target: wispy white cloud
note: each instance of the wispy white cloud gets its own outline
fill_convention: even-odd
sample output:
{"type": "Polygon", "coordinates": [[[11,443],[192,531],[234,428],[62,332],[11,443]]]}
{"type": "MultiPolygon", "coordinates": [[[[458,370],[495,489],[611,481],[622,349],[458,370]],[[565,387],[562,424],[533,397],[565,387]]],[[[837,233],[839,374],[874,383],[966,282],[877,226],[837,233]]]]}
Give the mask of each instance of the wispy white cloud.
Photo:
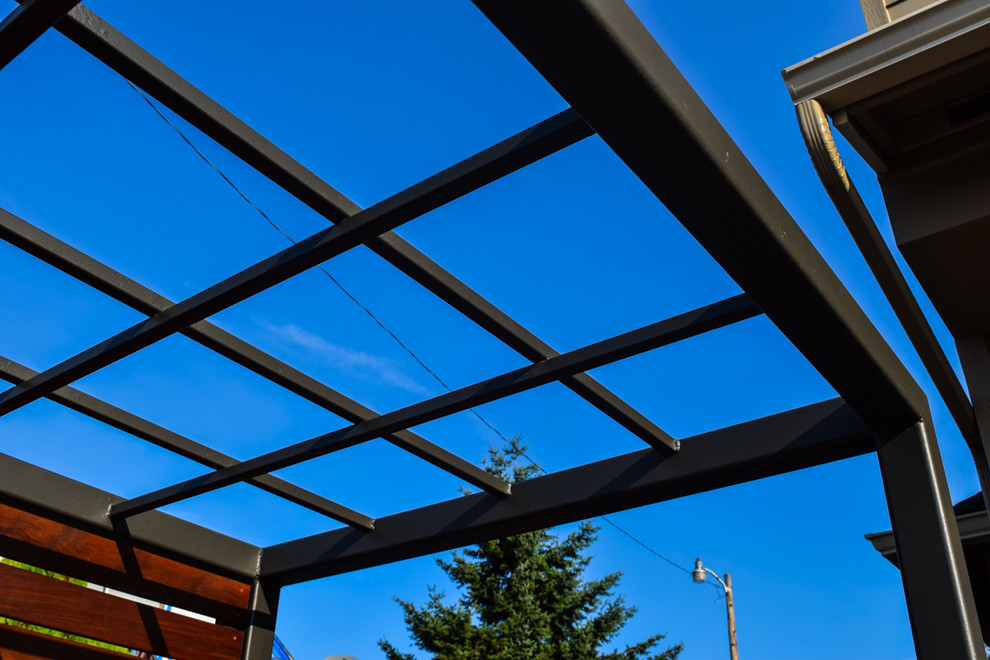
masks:
{"type": "Polygon", "coordinates": [[[341,372],[367,382],[371,382],[399,388],[415,394],[428,395],[429,390],[404,373],[400,367],[391,359],[337,345],[294,324],[276,325],[263,321],[259,321],[263,326],[284,342],[306,350],[308,354],[315,355],[341,372]]]}

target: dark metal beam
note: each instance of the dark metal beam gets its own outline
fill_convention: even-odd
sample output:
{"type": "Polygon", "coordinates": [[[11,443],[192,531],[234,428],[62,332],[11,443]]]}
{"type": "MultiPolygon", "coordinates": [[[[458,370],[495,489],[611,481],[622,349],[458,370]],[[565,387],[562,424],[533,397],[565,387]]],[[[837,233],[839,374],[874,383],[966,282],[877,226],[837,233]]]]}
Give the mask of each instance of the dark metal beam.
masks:
{"type": "Polygon", "coordinates": [[[873,432],[840,399],[813,405],[682,440],[682,450],[670,457],[648,449],[513,484],[513,495],[502,500],[480,493],[377,519],[375,532],[363,533],[345,528],[265,548],[260,573],[286,585],[420,556],[504,536],[588,518],[693,494],[871,452],[876,448],[873,432]]]}
{"type": "MultiPolygon", "coordinates": [[[[224,454],[70,387],[64,387],[48,395],[48,399],[177,454],[206,466],[216,469],[236,464],[238,460],[224,454]]],[[[257,487],[290,501],[349,525],[368,530],[373,529],[373,519],[367,516],[272,475],[261,475],[247,482],[257,487]]],[[[23,382],[37,373],[0,355],[0,378],[15,384],[23,382]]]]}
{"type": "Polygon", "coordinates": [[[565,376],[594,368],[691,337],[758,315],[761,310],[744,294],[588,346],[430,399],[355,425],[283,448],[230,467],[140,496],[112,507],[111,516],[126,516],[156,508],[233,484],[250,477],[280,469],[367,441],[387,433],[421,424],[558,380],[565,376]]]}
{"type": "MultiPolygon", "coordinates": [[[[391,232],[367,243],[370,248],[522,356],[534,363],[559,356],[558,352],[484,298],[395,234],[391,232]]],[[[562,379],[561,383],[629,431],[657,450],[666,451],[677,442],[671,436],[588,374],[580,373],[562,379]]]]}
{"type": "Polygon", "coordinates": [[[359,207],[187,81],[83,5],[78,5],[55,25],[55,29],[108,66],[141,88],[190,123],[322,215],[339,221],[360,211],[359,207]]]}
{"type": "Polygon", "coordinates": [[[0,24],[0,70],[7,65],[64,16],[67,12],[78,4],[79,0],[26,0],[6,17],[0,24]]]}
{"type": "MultiPolygon", "coordinates": [[[[202,92],[83,6],[79,6],[55,27],[66,36],[110,67],[123,75],[187,121],[332,222],[336,222],[362,209],[268,141],[202,92]]],[[[533,362],[556,356],[558,352],[513,320],[494,305],[394,233],[387,232],[366,242],[368,247],[514,350],[533,362]]],[[[673,438],[587,374],[577,374],[561,382],[628,430],[656,448],[672,445],[673,438]]],[[[567,110],[542,123],[548,129],[540,150],[532,150],[527,157],[536,160],[592,135],[592,130],[576,111],[567,110]]]]}
{"type": "Polygon", "coordinates": [[[627,5],[619,0],[473,0],[482,11],[712,255],[850,405],[875,428],[905,428],[920,419],[927,408],[924,394],[857,304],[750,163],[627,5]]]}
{"type": "MultiPolygon", "coordinates": [[[[6,211],[0,208],[0,238],[142,313],[152,316],[171,307],[174,303],[6,211]]],[[[181,331],[184,335],[260,375],[353,423],[376,417],[377,413],[255,347],[206,321],[201,321],[181,331]]],[[[410,431],[403,431],[384,437],[388,441],[420,458],[449,471],[473,485],[495,494],[508,494],[508,484],[410,431]]]]}
{"type": "Polygon", "coordinates": [[[248,612],[248,625],[244,632],[244,642],[241,660],[272,660],[278,605],[280,598],[281,587],[272,581],[256,580],[252,587],[250,608],[248,612]]]}
{"type": "Polygon", "coordinates": [[[110,506],[122,498],[43,469],[4,454],[0,454],[0,502],[82,529],[93,531],[112,538],[122,538],[139,546],[169,556],[178,560],[232,576],[255,578],[261,548],[159,512],[150,512],[122,521],[112,521],[107,514],[110,506]]]}
{"type": "Polygon", "coordinates": [[[986,656],[968,572],[942,464],[934,434],[930,434],[926,423],[918,423],[905,430],[886,433],[877,440],[877,452],[887,500],[917,656],[920,660],[939,660],[943,658],[968,658],[972,660],[984,660],[986,656]]]}
{"type": "Polygon", "coordinates": [[[508,174],[529,162],[525,154],[538,146],[545,135],[536,130],[528,130],[495,145],[381,202],[262,261],[41,373],[37,376],[0,394],[0,415],[9,413],[55,390],[186,328],[243,300],[361,244],[369,239],[415,218],[508,174]]]}

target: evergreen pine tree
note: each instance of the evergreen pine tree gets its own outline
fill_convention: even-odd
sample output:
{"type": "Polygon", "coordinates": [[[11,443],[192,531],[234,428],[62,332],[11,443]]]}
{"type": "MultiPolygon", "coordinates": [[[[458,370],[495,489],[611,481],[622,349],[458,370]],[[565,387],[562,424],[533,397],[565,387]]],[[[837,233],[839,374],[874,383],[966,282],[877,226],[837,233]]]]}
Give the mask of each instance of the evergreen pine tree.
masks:
{"type": "MultiPolygon", "coordinates": [[[[431,586],[428,601],[422,608],[397,598],[414,644],[437,660],[674,660],[683,649],[680,643],[650,656],[650,651],[666,636],[659,633],[623,650],[602,653],[597,649],[613,638],[637,610],[624,604],[622,596],[611,596],[621,577],[621,572],[608,574],[600,580],[582,581],[582,575],[591,558],[584,553],[596,539],[597,528],[588,521],[562,539],[542,529],[486,542],[452,555],[451,561],[436,560],[462,594],[454,604],[445,604],[445,594],[431,586]]],[[[530,478],[540,469],[533,465],[519,465],[517,461],[527,448],[515,437],[502,452],[491,448],[487,469],[503,479],[511,472],[514,482],[530,478]]],[[[378,641],[388,660],[416,660],[414,655],[401,653],[385,639],[378,641]]]]}

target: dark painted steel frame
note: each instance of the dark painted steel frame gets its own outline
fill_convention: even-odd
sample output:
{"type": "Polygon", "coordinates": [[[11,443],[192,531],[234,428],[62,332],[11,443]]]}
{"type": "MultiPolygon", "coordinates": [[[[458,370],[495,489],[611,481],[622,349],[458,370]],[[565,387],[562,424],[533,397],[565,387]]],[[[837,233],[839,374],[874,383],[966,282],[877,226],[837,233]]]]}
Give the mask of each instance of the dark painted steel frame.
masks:
{"type": "MultiPolygon", "coordinates": [[[[759,315],[761,310],[744,294],[540,362],[509,372],[333,432],[312,438],[231,466],[113,505],[110,511],[112,517],[123,517],[154,509],[356,445],[395,431],[424,423],[562,379],[569,375],[601,366],[759,315]]],[[[668,456],[674,452],[657,452],[668,456]]]]}
{"type": "MultiPolygon", "coordinates": [[[[512,172],[547,154],[545,140],[552,139],[559,126],[551,119],[459,163],[377,204],[266,259],[183,301],[170,306],[143,322],[139,323],[0,394],[0,415],[4,415],[53,391],[188,327],[241,301],[361,244],[369,239],[415,218],[512,172]]],[[[484,483],[494,478],[472,465],[454,466],[443,464],[434,456],[424,455],[420,457],[453,471],[458,468],[463,479],[470,475],[484,483]]]]}
{"type": "Polygon", "coordinates": [[[881,463],[893,525],[905,527],[897,548],[917,558],[910,577],[901,570],[919,658],[982,657],[983,649],[968,581],[959,541],[937,448],[931,436],[908,431],[931,419],[924,394],[866,316],[685,79],[622,0],[551,0],[534,4],[525,0],[472,0],[536,68],[758,304],[767,315],[858,414],[875,429],[895,432],[893,445],[879,444],[881,463]],[[928,575],[944,578],[937,593],[926,599],[911,585],[928,575]]]}
{"type": "MultiPolygon", "coordinates": [[[[362,209],[293,159],[85,7],[79,5],[56,25],[56,29],[110,67],[136,84],[167,107],[331,222],[337,222],[358,212],[362,209]]],[[[426,288],[514,350],[533,362],[556,356],[557,352],[480,295],[393,232],[387,232],[369,240],[366,245],[401,271],[426,288]]],[[[565,380],[563,384],[652,446],[671,445],[673,438],[587,374],[577,374],[565,380]]],[[[558,114],[552,140],[546,143],[546,153],[554,152],[592,135],[591,130],[578,113],[568,110],[558,114]]]]}
{"type": "MultiPolygon", "coordinates": [[[[127,281],[110,286],[113,272],[65,246],[41,257],[153,317],[148,321],[1,394],[0,414],[42,396],[56,396],[122,427],[142,428],[121,411],[107,413],[106,405],[60,387],[174,332],[201,333],[199,341],[308,398],[318,398],[303,374],[285,372],[228,336],[211,335],[203,318],[362,242],[537,365],[479,384],[480,392],[459,391],[389,415],[353,414],[356,426],[329,436],[395,424],[394,431],[419,419],[518,391],[521,385],[557,378],[649,443],[653,448],[516,484],[511,495],[489,483],[489,491],[382,518],[373,532],[346,528],[261,549],[153,511],[137,512],[134,504],[0,454],[0,498],[18,506],[229,573],[257,579],[245,659],[267,658],[278,592],[282,585],[441,550],[493,537],[662,500],[876,450],[879,454],[919,657],[977,657],[978,630],[937,447],[925,424],[930,417],[920,389],[807,239],[630,10],[620,0],[474,0],[476,4],[574,108],[369,209],[363,211],[82,6],[74,7],[55,27],[304,202],[338,225],[176,305],[127,281]],[[585,374],[568,375],[603,358],[620,359],[631,344],[629,335],[562,356],[394,234],[389,229],[591,134],[588,124],[676,216],[834,387],[844,401],[825,402],[684,440],[684,450],[673,455],[677,442],[585,374]],[[128,516],[110,518],[111,507],[128,516]]],[[[0,26],[0,48],[9,47],[14,56],[41,33],[13,15],[0,26]]],[[[19,12],[46,10],[48,24],[57,18],[59,4],[28,0],[19,12]]],[[[220,469],[249,478],[248,462],[220,469]]],[[[484,480],[469,463],[461,477],[484,480]]],[[[455,471],[435,454],[420,457],[455,471]]],[[[42,241],[29,241],[28,251],[43,252],[42,241]]],[[[149,440],[168,432],[143,428],[149,440]]],[[[277,463],[267,460],[253,466],[266,471],[277,463]]]]}
{"type": "Polygon", "coordinates": [[[281,585],[272,580],[262,579],[256,579],[252,587],[251,598],[242,656],[242,660],[271,660],[274,642],[278,603],[280,599],[281,585]]]}
{"type": "Polygon", "coordinates": [[[841,400],[835,399],[682,440],[682,449],[672,457],[647,449],[514,484],[512,496],[501,500],[479,493],[378,519],[375,533],[362,535],[345,528],[266,548],[262,558],[261,575],[289,584],[383,564],[532,529],[551,526],[688,495],[874,451],[876,434],[841,400]]]}
{"type": "Polygon", "coordinates": [[[985,658],[984,644],[961,543],[937,444],[928,418],[907,428],[880,434],[877,443],[877,452],[895,540],[917,657],[927,660],[946,658],[985,658]]]}
{"type": "Polygon", "coordinates": [[[924,394],[827,264],[695,92],[623,1],[558,0],[534,3],[521,0],[474,0],[474,2],[703,246],[856,411],[876,428],[902,428],[921,419],[927,408],[924,394]]]}
{"type": "MultiPolygon", "coordinates": [[[[0,208],[0,238],[140,312],[152,316],[170,307],[175,303],[0,208]]],[[[212,324],[207,321],[200,321],[183,330],[182,334],[278,385],[353,423],[374,417],[378,413],[212,324]]],[[[384,438],[394,444],[420,454],[432,452],[452,465],[460,460],[415,433],[406,431],[384,438]]],[[[472,472],[463,477],[470,483],[494,494],[507,494],[507,484],[489,475],[472,472]]]]}
{"type": "Polygon", "coordinates": [[[28,0],[19,6],[0,23],[0,70],[7,65],[51,27],[64,17],[66,13],[78,4],[80,0],[28,0]]]}
{"type": "MultiPolygon", "coordinates": [[[[48,395],[48,399],[184,457],[217,470],[236,464],[236,459],[70,387],[64,387],[48,395]]],[[[251,484],[278,496],[349,525],[370,531],[374,527],[373,520],[369,517],[274,476],[265,473],[247,481],[251,484]]],[[[0,378],[15,384],[23,382],[37,373],[7,358],[0,356],[0,378]]]]}

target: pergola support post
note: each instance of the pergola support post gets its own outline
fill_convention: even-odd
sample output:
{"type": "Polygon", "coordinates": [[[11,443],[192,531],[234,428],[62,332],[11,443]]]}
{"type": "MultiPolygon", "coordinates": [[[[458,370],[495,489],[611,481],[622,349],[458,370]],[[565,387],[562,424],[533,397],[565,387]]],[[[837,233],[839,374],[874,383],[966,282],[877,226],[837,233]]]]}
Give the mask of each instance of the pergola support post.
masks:
{"type": "Polygon", "coordinates": [[[878,436],[877,450],[917,656],[920,660],[940,660],[950,658],[986,659],[970,582],[937,443],[923,420],[910,427],[878,436]]]}
{"type": "Polygon", "coordinates": [[[956,346],[974,411],[979,438],[973,441],[971,448],[974,454],[974,460],[982,451],[983,463],[977,461],[977,471],[981,478],[986,507],[990,512],[990,462],[986,459],[990,452],[990,346],[987,334],[982,331],[956,339],[956,346]]]}
{"type": "Polygon", "coordinates": [[[244,644],[242,654],[242,660],[271,660],[273,651],[278,602],[280,597],[281,585],[273,580],[266,580],[256,579],[252,589],[250,607],[248,615],[248,624],[245,630],[244,644]]]}

